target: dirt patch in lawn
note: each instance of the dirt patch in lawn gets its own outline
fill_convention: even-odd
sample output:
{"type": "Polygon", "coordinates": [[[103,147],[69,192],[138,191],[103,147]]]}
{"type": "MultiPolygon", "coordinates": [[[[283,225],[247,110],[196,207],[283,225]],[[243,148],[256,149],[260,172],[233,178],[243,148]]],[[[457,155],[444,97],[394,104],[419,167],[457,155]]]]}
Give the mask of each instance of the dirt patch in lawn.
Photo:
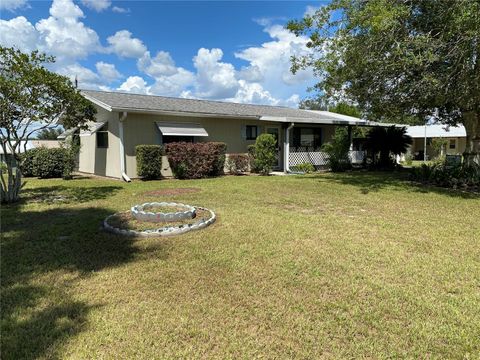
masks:
{"type": "Polygon", "coordinates": [[[171,188],[167,189],[161,189],[144,192],[143,195],[148,196],[171,196],[187,194],[200,192],[202,190],[199,188],[171,188]]]}

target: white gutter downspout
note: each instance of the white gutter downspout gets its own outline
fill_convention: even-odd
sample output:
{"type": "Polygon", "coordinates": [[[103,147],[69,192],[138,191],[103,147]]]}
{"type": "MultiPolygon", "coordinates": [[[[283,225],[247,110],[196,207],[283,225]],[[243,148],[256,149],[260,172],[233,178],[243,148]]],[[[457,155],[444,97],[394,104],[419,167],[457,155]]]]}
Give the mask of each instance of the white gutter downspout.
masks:
{"type": "Polygon", "coordinates": [[[286,128],[284,147],[284,171],[285,173],[289,173],[290,172],[289,161],[289,157],[290,149],[289,151],[290,137],[290,130],[294,127],[294,123],[293,122],[286,128]]]}
{"type": "Polygon", "coordinates": [[[126,120],[127,116],[127,112],[122,112],[122,114],[119,118],[119,141],[120,163],[121,177],[124,181],[129,182],[131,182],[131,180],[125,172],[125,156],[124,143],[124,139],[123,122],[126,120]]]}

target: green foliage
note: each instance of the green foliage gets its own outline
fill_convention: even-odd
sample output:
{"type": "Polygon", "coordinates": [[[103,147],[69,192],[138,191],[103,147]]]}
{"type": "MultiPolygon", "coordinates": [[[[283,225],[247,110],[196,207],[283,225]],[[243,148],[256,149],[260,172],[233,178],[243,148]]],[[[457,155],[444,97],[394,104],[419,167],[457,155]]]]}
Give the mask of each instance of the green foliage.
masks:
{"type": "Polygon", "coordinates": [[[181,179],[192,179],[209,177],[222,175],[225,162],[226,144],[217,142],[194,143],[180,142],[175,143],[169,143],[165,145],[165,149],[171,169],[175,177],[181,179]]]}
{"type": "Polygon", "coordinates": [[[162,157],[164,153],[163,147],[159,145],[139,145],[135,147],[136,151],[137,175],[147,180],[155,179],[159,179],[161,176],[162,161],[162,157]]]}
{"type": "Polygon", "coordinates": [[[413,157],[412,153],[408,152],[405,156],[405,161],[404,161],[406,165],[411,166],[413,163],[413,157]]]}
{"type": "MultiPolygon", "coordinates": [[[[12,150],[13,156],[17,163],[21,161],[21,145],[45,129],[56,125],[60,116],[64,128],[83,127],[89,121],[94,121],[95,107],[81,95],[68,78],[48,70],[44,65],[48,65],[54,62],[54,58],[35,51],[29,54],[22,53],[14,48],[0,47],[0,132],[3,147],[8,145],[12,150]]],[[[8,162],[8,174],[7,181],[2,177],[1,182],[1,197],[3,202],[13,202],[19,200],[19,190],[22,185],[21,176],[21,171],[13,171],[14,162],[8,162]]]]}
{"type": "Polygon", "coordinates": [[[243,173],[247,171],[249,166],[249,156],[245,154],[229,154],[229,155],[226,162],[226,166],[230,173],[234,175],[238,175],[243,173]]]}
{"type": "Polygon", "coordinates": [[[365,145],[369,153],[374,167],[383,168],[391,168],[395,166],[395,162],[391,155],[399,155],[406,152],[412,141],[411,137],[406,134],[406,128],[392,126],[388,127],[372,127],[367,135],[366,145],[365,145]]]}
{"type": "Polygon", "coordinates": [[[33,159],[33,175],[42,178],[57,178],[64,177],[68,178],[70,176],[69,169],[74,168],[74,162],[68,149],[64,148],[38,148],[33,159]]]}
{"type": "Polygon", "coordinates": [[[411,173],[411,178],[412,180],[443,187],[456,188],[472,188],[476,189],[480,188],[480,166],[474,164],[472,165],[463,163],[452,166],[447,165],[444,161],[438,160],[429,165],[423,164],[419,167],[412,168],[411,173]]]}
{"type": "Polygon", "coordinates": [[[347,130],[345,127],[337,127],[334,136],[330,142],[326,143],[322,146],[322,151],[327,154],[327,166],[334,172],[341,172],[347,170],[351,168],[351,162],[349,156],[350,143],[347,130]]]}
{"type": "Polygon", "coordinates": [[[361,117],[361,113],[358,107],[349,104],[344,102],[340,102],[333,106],[328,108],[328,111],[336,113],[345,115],[359,118],[361,117]]]}
{"type": "Polygon", "coordinates": [[[292,72],[311,67],[320,81],[313,87],[331,102],[346,99],[358,104],[365,116],[371,120],[412,122],[413,117],[424,123],[428,118],[451,124],[463,123],[467,130],[467,152],[479,154],[480,150],[480,59],[479,55],[480,21],[480,1],[431,0],[415,1],[371,0],[334,0],[301,20],[290,21],[287,27],[296,35],[309,37],[306,47],[310,50],[307,55],[292,57],[292,72]]]}
{"type": "Polygon", "coordinates": [[[302,163],[291,167],[291,170],[296,172],[309,173],[314,172],[315,170],[315,166],[310,163],[302,163]]]}
{"type": "Polygon", "coordinates": [[[437,158],[441,157],[443,151],[444,156],[446,153],[446,148],[448,144],[448,140],[443,138],[433,138],[431,144],[432,148],[435,154],[433,155],[437,158]]]}
{"type": "Polygon", "coordinates": [[[35,173],[35,160],[36,154],[43,148],[35,148],[27,150],[25,153],[24,152],[21,156],[21,167],[20,165],[21,171],[23,176],[27,177],[31,177],[36,176],[35,173]]]}
{"type": "Polygon", "coordinates": [[[255,145],[250,145],[247,147],[249,162],[249,166],[250,172],[254,173],[258,173],[260,172],[256,165],[255,158],[255,145]]]}
{"type": "Polygon", "coordinates": [[[45,128],[47,129],[43,129],[37,134],[36,138],[40,140],[57,140],[57,137],[64,132],[59,128],[45,128]]]}
{"type": "Polygon", "coordinates": [[[262,134],[257,137],[255,145],[255,151],[254,155],[255,163],[255,167],[261,175],[267,175],[271,172],[273,167],[276,162],[277,150],[277,142],[275,138],[272,134],[262,134]]]}

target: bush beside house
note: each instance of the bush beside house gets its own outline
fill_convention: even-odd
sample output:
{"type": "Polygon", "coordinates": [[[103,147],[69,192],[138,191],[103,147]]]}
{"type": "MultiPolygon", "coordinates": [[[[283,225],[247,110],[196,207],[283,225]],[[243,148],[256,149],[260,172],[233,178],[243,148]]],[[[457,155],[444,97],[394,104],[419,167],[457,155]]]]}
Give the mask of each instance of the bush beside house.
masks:
{"type": "Polygon", "coordinates": [[[225,163],[226,143],[213,142],[197,143],[177,142],[171,143],[165,145],[165,151],[173,174],[176,178],[183,179],[192,179],[222,175],[225,163]]]}
{"type": "Polygon", "coordinates": [[[244,173],[248,171],[249,163],[249,155],[243,154],[230,154],[227,159],[226,164],[226,166],[229,172],[234,175],[238,175],[244,173]]]}
{"type": "Polygon", "coordinates": [[[276,148],[277,146],[277,142],[274,136],[270,134],[262,134],[257,137],[255,145],[254,158],[254,164],[256,169],[263,175],[267,175],[271,172],[276,161],[277,152],[276,148]]]}
{"type": "Polygon", "coordinates": [[[70,179],[75,166],[75,152],[69,148],[49,148],[41,147],[26,151],[22,156],[22,164],[21,162],[22,175],[26,177],[53,178],[59,178],[70,179]]]}
{"type": "Polygon", "coordinates": [[[136,154],[137,172],[138,176],[146,180],[157,179],[161,178],[162,161],[162,157],[164,153],[163,147],[159,145],[137,145],[136,148],[136,154]]]}

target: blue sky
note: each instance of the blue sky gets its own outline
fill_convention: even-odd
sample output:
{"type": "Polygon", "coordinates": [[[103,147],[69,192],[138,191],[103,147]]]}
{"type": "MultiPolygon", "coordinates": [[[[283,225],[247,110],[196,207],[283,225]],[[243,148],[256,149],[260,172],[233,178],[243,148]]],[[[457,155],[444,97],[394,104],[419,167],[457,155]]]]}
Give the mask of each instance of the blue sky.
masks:
{"type": "Polygon", "coordinates": [[[57,0],[53,1],[1,0],[0,43],[6,46],[15,46],[25,51],[37,49],[55,55],[58,61],[51,69],[71,77],[76,75],[82,88],[125,91],[161,95],[292,106],[297,106],[299,100],[307,95],[306,89],[316,81],[310,71],[304,71],[294,76],[289,71],[289,59],[292,54],[306,54],[305,38],[297,38],[283,28],[288,19],[298,18],[322,5],[325,1],[240,1],[195,1],[191,2],[84,0],[57,0]]]}

